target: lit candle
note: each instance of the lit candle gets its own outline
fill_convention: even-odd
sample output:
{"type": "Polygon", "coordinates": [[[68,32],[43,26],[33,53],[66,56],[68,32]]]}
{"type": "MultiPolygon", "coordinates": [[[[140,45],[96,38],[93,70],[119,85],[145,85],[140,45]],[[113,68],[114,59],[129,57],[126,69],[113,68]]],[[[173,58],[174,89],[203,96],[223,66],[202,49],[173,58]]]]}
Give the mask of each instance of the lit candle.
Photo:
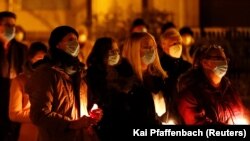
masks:
{"type": "Polygon", "coordinates": [[[172,119],[167,120],[166,122],[162,122],[163,125],[175,125],[175,121],[172,119]]]}
{"type": "Polygon", "coordinates": [[[97,104],[93,104],[93,106],[90,111],[90,117],[95,118],[98,116],[98,113],[95,111],[94,110],[98,109],[98,105],[97,104]]]}
{"type": "Polygon", "coordinates": [[[96,110],[94,109],[98,109],[98,105],[96,103],[94,104],[93,105],[91,109],[91,111],[96,110]]]}
{"type": "Polygon", "coordinates": [[[232,125],[248,125],[249,123],[247,118],[243,117],[236,117],[232,120],[234,121],[230,121],[229,124],[232,125]]]}

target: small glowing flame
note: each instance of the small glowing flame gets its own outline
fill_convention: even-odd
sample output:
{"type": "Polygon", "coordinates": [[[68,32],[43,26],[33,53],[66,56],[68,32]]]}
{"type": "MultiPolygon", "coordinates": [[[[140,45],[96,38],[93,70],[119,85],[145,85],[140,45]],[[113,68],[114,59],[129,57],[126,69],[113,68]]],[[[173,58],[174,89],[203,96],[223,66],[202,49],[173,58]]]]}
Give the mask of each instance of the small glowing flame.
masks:
{"type": "Polygon", "coordinates": [[[248,118],[247,118],[243,116],[244,117],[237,117],[232,120],[234,121],[230,121],[229,124],[232,125],[248,125],[249,123],[248,118]]]}
{"type": "Polygon", "coordinates": [[[163,125],[176,125],[175,122],[175,120],[171,119],[167,120],[166,122],[162,122],[163,125]]]}
{"type": "Polygon", "coordinates": [[[249,124],[247,119],[243,117],[244,118],[235,119],[234,122],[235,125],[245,125],[249,124]]]}
{"type": "Polygon", "coordinates": [[[90,111],[90,117],[95,119],[98,118],[98,112],[94,111],[94,110],[98,109],[98,105],[96,104],[94,104],[90,111]]]}
{"type": "Polygon", "coordinates": [[[92,106],[91,111],[96,110],[94,109],[98,109],[98,105],[97,104],[93,104],[93,108],[92,106]]]}
{"type": "MultiPolygon", "coordinates": [[[[87,113],[87,109],[86,106],[82,106],[81,109],[81,114],[80,112],[81,117],[84,116],[90,116],[88,112],[87,113]]],[[[98,105],[97,104],[93,104],[93,106],[90,111],[90,112],[96,109],[98,109],[98,105]]]]}

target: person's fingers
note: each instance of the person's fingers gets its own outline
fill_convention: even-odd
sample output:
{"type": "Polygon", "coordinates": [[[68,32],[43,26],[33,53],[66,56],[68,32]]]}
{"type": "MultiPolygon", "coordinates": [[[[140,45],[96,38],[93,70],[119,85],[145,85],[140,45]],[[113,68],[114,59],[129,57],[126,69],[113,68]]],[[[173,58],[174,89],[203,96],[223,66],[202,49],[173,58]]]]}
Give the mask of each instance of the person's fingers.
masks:
{"type": "Polygon", "coordinates": [[[90,112],[97,113],[103,113],[102,109],[98,108],[99,109],[95,109],[90,112]]]}

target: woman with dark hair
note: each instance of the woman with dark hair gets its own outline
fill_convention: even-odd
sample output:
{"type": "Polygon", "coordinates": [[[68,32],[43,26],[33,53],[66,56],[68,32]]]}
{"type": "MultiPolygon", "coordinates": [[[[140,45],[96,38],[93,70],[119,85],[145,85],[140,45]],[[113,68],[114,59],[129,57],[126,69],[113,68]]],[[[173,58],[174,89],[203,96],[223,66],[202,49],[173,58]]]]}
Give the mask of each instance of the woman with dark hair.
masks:
{"type": "MultiPolygon", "coordinates": [[[[117,42],[113,38],[107,37],[102,37],[97,39],[89,56],[87,60],[87,77],[88,87],[93,99],[103,111],[103,117],[99,124],[98,128],[98,132],[100,136],[101,140],[107,141],[108,140],[116,140],[114,133],[115,134],[120,129],[130,124],[131,124],[130,119],[130,99],[132,95],[131,90],[136,83],[136,80],[134,76],[133,71],[127,60],[121,57],[117,42]]],[[[119,137],[117,140],[121,139],[119,137]]],[[[120,133],[122,134],[122,130],[120,133]]],[[[124,137],[123,135],[120,136],[124,137]]]]}
{"type": "Polygon", "coordinates": [[[51,33],[49,39],[49,50],[51,54],[49,61],[45,62],[38,67],[27,82],[26,91],[29,94],[31,103],[30,114],[31,121],[38,127],[39,133],[38,140],[45,141],[84,141],[82,140],[95,141],[98,139],[92,127],[102,118],[102,109],[89,110],[87,105],[91,103],[88,99],[87,86],[85,76],[85,69],[78,59],[79,47],[78,38],[78,34],[75,29],[69,26],[57,26],[51,33]]]}
{"type": "Polygon", "coordinates": [[[225,54],[223,48],[219,45],[213,44],[209,44],[199,48],[196,53],[193,64],[193,68],[179,77],[177,88],[178,87],[179,98],[177,104],[178,102],[178,111],[182,118],[184,124],[191,125],[218,124],[247,124],[245,117],[244,112],[244,107],[242,103],[238,92],[234,88],[229,79],[225,75],[227,71],[228,67],[228,60],[225,54]],[[243,123],[242,120],[245,120],[243,123]]]}

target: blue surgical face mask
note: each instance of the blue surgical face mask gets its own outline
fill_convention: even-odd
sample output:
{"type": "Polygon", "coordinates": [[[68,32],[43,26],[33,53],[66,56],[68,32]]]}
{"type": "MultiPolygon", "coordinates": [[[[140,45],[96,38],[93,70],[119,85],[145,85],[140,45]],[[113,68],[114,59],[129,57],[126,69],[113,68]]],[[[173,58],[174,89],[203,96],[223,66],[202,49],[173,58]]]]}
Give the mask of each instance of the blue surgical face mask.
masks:
{"type": "Polygon", "coordinates": [[[13,27],[7,27],[5,30],[5,34],[4,34],[8,41],[12,40],[15,36],[15,28],[13,27]]]}
{"type": "Polygon", "coordinates": [[[223,78],[221,77],[225,76],[226,73],[228,69],[228,65],[226,61],[220,60],[216,61],[212,61],[213,66],[215,66],[212,70],[214,74],[220,78],[223,78]]]}
{"type": "Polygon", "coordinates": [[[154,62],[155,58],[155,50],[153,49],[145,49],[143,50],[144,54],[141,58],[142,62],[147,65],[148,65],[154,62]]]}
{"type": "Polygon", "coordinates": [[[64,49],[65,52],[74,57],[78,56],[80,48],[79,43],[75,40],[71,41],[69,41],[65,44],[66,46],[64,49]]]}

